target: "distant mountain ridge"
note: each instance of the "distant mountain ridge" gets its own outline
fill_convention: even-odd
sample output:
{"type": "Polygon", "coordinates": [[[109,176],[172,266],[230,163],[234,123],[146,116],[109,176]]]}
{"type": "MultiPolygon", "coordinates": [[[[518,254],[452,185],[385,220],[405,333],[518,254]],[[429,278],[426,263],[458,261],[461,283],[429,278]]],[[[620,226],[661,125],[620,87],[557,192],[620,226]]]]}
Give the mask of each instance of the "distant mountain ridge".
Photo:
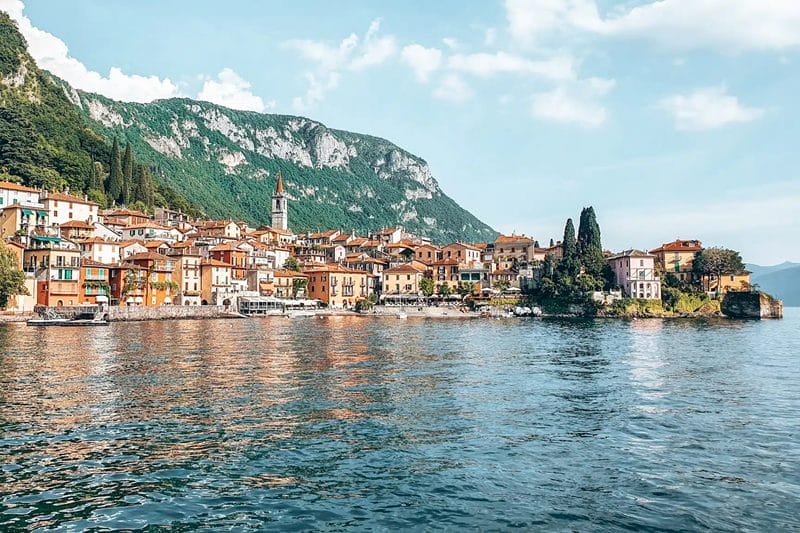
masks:
{"type": "Polygon", "coordinates": [[[73,191],[86,192],[91,161],[100,161],[107,165],[110,140],[117,137],[123,145],[130,141],[137,161],[148,162],[155,171],[155,178],[167,191],[177,191],[211,217],[242,219],[254,225],[270,223],[270,201],[278,171],[282,172],[289,203],[289,225],[299,231],[333,228],[363,232],[398,225],[438,242],[491,240],[498,234],[443,193],[425,161],[388,141],[372,136],[332,129],[308,118],[240,111],[201,101],[176,98],[143,104],[121,102],[78,90],[35,65],[14,22],[0,11],[0,103],[9,103],[13,111],[0,126],[0,136],[7,130],[17,136],[13,139],[40,138],[43,147],[18,165],[11,154],[0,165],[32,186],[68,185],[73,191]]]}
{"type": "Polygon", "coordinates": [[[758,288],[778,298],[783,300],[786,306],[800,306],[800,263],[785,262],[779,265],[769,266],[764,266],[749,264],[746,266],[751,272],[751,283],[758,286],[758,288]]]}

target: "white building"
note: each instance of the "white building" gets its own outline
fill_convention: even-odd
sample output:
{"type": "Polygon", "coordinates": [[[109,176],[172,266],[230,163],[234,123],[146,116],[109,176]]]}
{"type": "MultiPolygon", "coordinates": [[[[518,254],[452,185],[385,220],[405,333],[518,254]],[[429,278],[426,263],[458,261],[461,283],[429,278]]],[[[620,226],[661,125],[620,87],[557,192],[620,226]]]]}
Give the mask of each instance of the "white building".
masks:
{"type": "Polygon", "coordinates": [[[643,251],[632,249],[610,257],[608,261],[615,274],[617,286],[621,289],[624,296],[628,298],[648,299],[659,300],[661,296],[660,278],[656,277],[655,262],[656,256],[643,251]]]}
{"type": "Polygon", "coordinates": [[[11,182],[0,181],[0,209],[4,208],[11,205],[18,204],[36,207],[41,207],[40,200],[40,191],[35,189],[11,182]]]}
{"type": "Polygon", "coordinates": [[[280,171],[278,174],[276,189],[272,197],[272,202],[271,223],[272,227],[281,230],[288,230],[288,208],[287,199],[284,193],[282,177],[280,171]]]}
{"type": "Polygon", "coordinates": [[[86,240],[74,241],[80,246],[82,258],[109,265],[118,264],[120,259],[120,255],[119,242],[111,241],[97,237],[85,239],[86,240]]]}
{"type": "Polygon", "coordinates": [[[44,191],[41,194],[41,202],[49,213],[49,223],[55,225],[59,225],[71,220],[77,220],[92,223],[98,220],[98,204],[87,199],[64,193],[52,193],[44,191]]]}

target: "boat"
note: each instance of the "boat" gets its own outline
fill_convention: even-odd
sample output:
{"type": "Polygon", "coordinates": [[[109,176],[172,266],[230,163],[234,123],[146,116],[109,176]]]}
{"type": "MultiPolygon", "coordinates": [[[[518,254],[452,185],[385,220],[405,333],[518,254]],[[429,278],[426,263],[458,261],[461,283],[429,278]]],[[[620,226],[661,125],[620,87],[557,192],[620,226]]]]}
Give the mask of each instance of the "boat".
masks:
{"type": "Polygon", "coordinates": [[[395,316],[399,319],[407,319],[408,317],[407,313],[401,311],[395,316]]]}
{"type": "Polygon", "coordinates": [[[79,311],[73,318],[66,318],[59,315],[50,308],[41,313],[39,318],[32,318],[25,323],[30,326],[60,326],[64,327],[87,326],[108,326],[109,322],[106,314],[101,311],[96,311],[97,307],[79,311]]]}

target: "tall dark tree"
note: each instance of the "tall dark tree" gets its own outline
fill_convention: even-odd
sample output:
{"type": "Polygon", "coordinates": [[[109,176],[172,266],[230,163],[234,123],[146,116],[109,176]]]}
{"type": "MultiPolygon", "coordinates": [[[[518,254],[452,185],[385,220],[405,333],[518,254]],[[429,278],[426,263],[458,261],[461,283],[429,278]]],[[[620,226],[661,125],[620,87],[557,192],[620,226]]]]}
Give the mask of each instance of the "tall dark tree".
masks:
{"type": "Polygon", "coordinates": [[[574,278],[580,271],[580,264],[577,252],[577,247],[574,224],[571,218],[568,218],[565,226],[562,244],[562,257],[558,267],[558,272],[562,278],[574,278]]]}
{"type": "Polygon", "coordinates": [[[551,238],[549,243],[549,247],[551,248],[555,245],[554,241],[555,240],[551,238]]]}
{"type": "Polygon", "coordinates": [[[125,149],[124,155],[122,159],[123,185],[119,200],[122,204],[129,205],[132,201],[132,190],[134,187],[133,180],[134,164],[131,144],[128,142],[125,149]]]}
{"type": "Polygon", "coordinates": [[[97,162],[93,162],[90,166],[90,172],[88,182],[88,189],[102,191],[103,189],[103,181],[102,168],[101,164],[97,162]]]}
{"type": "Polygon", "coordinates": [[[152,177],[146,166],[142,165],[136,165],[135,176],[133,182],[133,186],[132,197],[134,201],[140,201],[145,204],[148,208],[154,206],[155,192],[155,188],[152,177]]]}
{"type": "Polygon", "coordinates": [[[123,190],[123,175],[120,150],[118,140],[115,138],[113,142],[109,164],[109,175],[107,185],[107,195],[109,198],[109,202],[117,201],[121,198],[123,190]]]}
{"type": "Polygon", "coordinates": [[[16,254],[5,246],[2,240],[0,240],[0,308],[5,308],[7,304],[9,297],[20,294],[29,294],[24,284],[25,276],[19,266],[19,260],[16,254]]]}
{"type": "Polygon", "coordinates": [[[582,210],[578,230],[576,251],[580,262],[585,269],[586,273],[596,277],[601,275],[606,262],[603,256],[600,230],[593,207],[589,207],[582,210]]]}

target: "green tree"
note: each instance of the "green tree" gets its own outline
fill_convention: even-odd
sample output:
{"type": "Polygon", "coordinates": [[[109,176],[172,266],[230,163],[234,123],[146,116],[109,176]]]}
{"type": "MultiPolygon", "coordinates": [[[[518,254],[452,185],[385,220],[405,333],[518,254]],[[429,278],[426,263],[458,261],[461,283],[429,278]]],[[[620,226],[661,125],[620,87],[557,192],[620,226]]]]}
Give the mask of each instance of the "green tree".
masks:
{"type": "Polygon", "coordinates": [[[424,296],[429,297],[434,294],[435,287],[435,283],[433,279],[425,277],[420,280],[420,290],[424,296]]]}
{"type": "Polygon", "coordinates": [[[498,280],[493,284],[493,288],[502,292],[503,291],[509,288],[510,284],[510,282],[506,280],[498,280]]]}
{"type": "Polygon", "coordinates": [[[120,201],[122,197],[124,184],[123,181],[123,173],[118,140],[114,137],[109,163],[109,174],[106,191],[110,201],[120,201]]]}
{"type": "Polygon", "coordinates": [[[133,177],[134,164],[131,145],[129,141],[126,146],[122,160],[122,187],[121,194],[119,199],[122,204],[129,205],[132,201],[131,193],[134,187],[133,177]]]}
{"type": "Polygon", "coordinates": [[[729,249],[718,247],[711,247],[703,250],[697,253],[693,261],[693,271],[702,279],[706,281],[705,286],[705,290],[710,290],[711,281],[715,278],[718,280],[717,287],[721,287],[721,277],[724,275],[733,275],[745,272],[745,267],[739,252],[729,249]]]}
{"type": "Polygon", "coordinates": [[[90,166],[90,172],[88,180],[88,190],[103,190],[103,173],[102,164],[98,162],[93,162],[90,166]]]}
{"type": "Polygon", "coordinates": [[[296,258],[292,257],[289,257],[285,262],[283,266],[284,269],[286,270],[299,272],[300,270],[299,264],[296,258]]]}
{"type": "Polygon", "coordinates": [[[152,177],[148,169],[145,165],[136,165],[133,183],[133,188],[131,196],[133,200],[141,202],[149,208],[155,204],[155,196],[156,192],[152,177]]]}
{"type": "Polygon", "coordinates": [[[29,294],[24,284],[25,279],[25,275],[19,267],[19,257],[0,240],[0,307],[3,308],[7,307],[9,297],[14,295],[23,294],[29,294]]]}
{"type": "Polygon", "coordinates": [[[453,293],[452,287],[447,283],[442,283],[437,286],[437,294],[443,298],[445,298],[453,293]]]}
{"type": "Polygon", "coordinates": [[[557,268],[557,274],[562,278],[568,277],[573,278],[580,272],[580,264],[577,253],[577,247],[574,224],[571,218],[568,218],[565,225],[564,236],[562,243],[562,256],[557,268]]]}
{"type": "Polygon", "coordinates": [[[601,276],[606,263],[602,250],[601,233],[593,207],[583,208],[581,213],[577,238],[577,242],[576,251],[580,262],[587,274],[597,277],[601,276]]]}
{"type": "Polygon", "coordinates": [[[469,296],[473,294],[475,290],[475,283],[471,282],[459,282],[457,289],[458,294],[463,298],[469,296]]]}

